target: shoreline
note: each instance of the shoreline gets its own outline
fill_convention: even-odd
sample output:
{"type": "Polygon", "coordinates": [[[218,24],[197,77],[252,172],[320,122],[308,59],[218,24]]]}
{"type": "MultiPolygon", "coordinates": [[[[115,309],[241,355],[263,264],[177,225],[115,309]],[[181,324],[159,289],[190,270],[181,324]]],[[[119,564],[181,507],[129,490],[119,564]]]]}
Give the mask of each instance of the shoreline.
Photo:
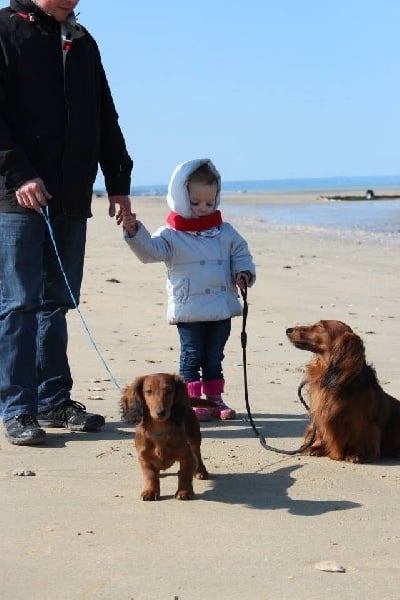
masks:
{"type": "MultiPolygon", "coordinates": [[[[350,196],[365,196],[366,192],[365,188],[336,188],[332,189],[328,188],[304,189],[275,191],[277,190],[265,191],[252,191],[240,190],[236,192],[225,191],[222,183],[221,200],[234,203],[248,199],[252,202],[270,203],[281,202],[300,202],[318,200],[325,197],[341,196],[345,197],[350,196]]],[[[387,187],[380,188],[378,187],[373,190],[375,196],[380,196],[395,195],[400,197],[400,187],[387,187]]],[[[156,194],[148,193],[136,194],[132,193],[130,198],[139,199],[148,199],[165,201],[167,194],[156,194]]],[[[107,193],[103,190],[98,195],[104,197],[107,193]]]]}
{"type": "MultiPolygon", "coordinates": [[[[321,189],[313,191],[291,191],[279,193],[274,192],[246,193],[237,193],[221,192],[221,204],[230,204],[234,205],[241,204],[277,204],[326,203],[331,198],[341,197],[345,198],[353,196],[360,197],[366,193],[362,190],[339,190],[334,192],[321,189]]],[[[166,195],[131,195],[132,202],[143,203],[150,202],[159,205],[165,205],[167,210],[166,195]]],[[[378,190],[374,190],[375,196],[374,200],[365,198],[365,202],[370,202],[379,199],[380,196],[388,198],[387,190],[378,190]]],[[[400,199],[400,188],[394,188],[390,190],[390,197],[394,199],[400,199]]],[[[105,195],[95,197],[95,201],[100,198],[106,196],[105,195]]]]}
{"type": "MultiPolygon", "coordinates": [[[[363,243],[368,237],[372,243],[394,246],[400,246],[400,208],[394,219],[389,220],[392,230],[385,229],[381,231],[358,225],[353,226],[345,221],[349,211],[376,208],[382,211],[386,201],[370,200],[351,202],[330,202],[318,193],[296,193],[286,194],[221,194],[221,211],[232,224],[238,227],[244,224],[263,230],[282,232],[297,232],[307,234],[323,235],[327,237],[344,239],[353,238],[363,243]],[[316,211],[330,207],[330,213],[333,209],[343,211],[343,216],[332,222],[316,222],[315,215],[310,214],[308,221],[303,215],[302,206],[309,211],[312,206],[316,207],[316,211]],[[276,218],[276,210],[289,210],[291,206],[295,211],[290,213],[290,218],[276,218]],[[267,212],[268,207],[274,210],[270,213],[267,212]],[[296,223],[296,214],[300,217],[296,223]],[[265,206],[266,212],[261,210],[265,206]]],[[[141,211],[151,207],[167,215],[169,210],[164,196],[134,196],[132,200],[132,209],[140,220],[141,211]]],[[[396,209],[395,202],[389,201],[391,208],[396,209]]],[[[374,215],[371,214],[371,223],[375,223],[374,215]]],[[[162,217],[157,226],[164,224],[162,217]]],[[[348,192],[342,191],[343,196],[348,192]]]]}

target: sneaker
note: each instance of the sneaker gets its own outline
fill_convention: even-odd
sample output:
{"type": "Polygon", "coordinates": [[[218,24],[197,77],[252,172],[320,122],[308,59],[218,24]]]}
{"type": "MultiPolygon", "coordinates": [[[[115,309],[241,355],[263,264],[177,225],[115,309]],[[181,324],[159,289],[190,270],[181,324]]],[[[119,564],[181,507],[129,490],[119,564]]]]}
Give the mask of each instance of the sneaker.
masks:
{"type": "Polygon", "coordinates": [[[221,398],[213,400],[215,404],[215,409],[213,406],[210,410],[212,417],[222,420],[231,420],[236,418],[236,414],[235,410],[226,405],[221,398]]]}
{"type": "Polygon", "coordinates": [[[105,425],[105,420],[103,416],[96,414],[86,412],[86,407],[82,404],[78,402],[70,400],[66,400],[62,404],[55,407],[38,415],[38,419],[41,426],[58,428],[65,427],[72,431],[94,431],[105,425]]]}
{"type": "Polygon", "coordinates": [[[46,438],[46,434],[44,430],[40,428],[37,418],[26,414],[20,414],[9,420],[4,423],[5,430],[5,434],[10,443],[18,445],[36,445],[44,443],[46,438]]]}

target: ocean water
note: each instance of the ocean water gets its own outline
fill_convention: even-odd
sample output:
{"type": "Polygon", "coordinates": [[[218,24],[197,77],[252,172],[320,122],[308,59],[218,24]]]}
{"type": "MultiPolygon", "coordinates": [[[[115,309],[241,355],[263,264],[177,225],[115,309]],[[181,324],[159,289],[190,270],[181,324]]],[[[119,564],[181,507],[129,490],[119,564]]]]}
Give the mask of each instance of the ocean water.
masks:
{"type": "Polygon", "coordinates": [[[255,204],[225,205],[222,210],[226,219],[243,217],[256,221],[259,225],[306,226],[330,229],[393,234],[400,234],[400,198],[392,200],[322,202],[310,204],[255,204]]]}
{"type": "MultiPolygon", "coordinates": [[[[366,176],[311,178],[276,179],[264,180],[222,181],[222,191],[229,194],[240,193],[265,193],[296,192],[319,191],[330,192],[340,190],[395,189],[400,189],[400,176],[393,175],[391,176],[366,176]]],[[[132,187],[132,194],[137,195],[165,195],[167,192],[167,184],[159,185],[137,186],[132,187]]]]}
{"type": "MultiPolygon", "coordinates": [[[[400,199],[390,200],[347,201],[292,204],[252,204],[250,199],[247,203],[245,193],[254,194],[308,192],[315,192],[319,195],[335,195],[335,192],[356,190],[364,193],[367,189],[378,190],[390,194],[390,190],[400,189],[400,176],[389,176],[373,177],[359,176],[354,177],[305,178],[295,179],[232,181],[222,181],[222,203],[224,216],[228,219],[234,217],[243,217],[252,219],[260,225],[295,226],[308,226],[321,228],[387,234],[400,235],[400,199]],[[223,205],[223,193],[232,194],[244,194],[243,205],[223,205]]],[[[134,187],[132,191],[133,195],[166,195],[167,185],[134,187]]]]}

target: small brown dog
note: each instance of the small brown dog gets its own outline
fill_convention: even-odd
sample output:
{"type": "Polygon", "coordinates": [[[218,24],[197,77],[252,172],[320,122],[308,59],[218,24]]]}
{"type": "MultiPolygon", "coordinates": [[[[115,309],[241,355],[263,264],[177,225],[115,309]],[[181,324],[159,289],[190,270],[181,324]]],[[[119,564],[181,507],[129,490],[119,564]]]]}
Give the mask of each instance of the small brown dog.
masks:
{"type": "Polygon", "coordinates": [[[120,402],[122,415],[125,420],[136,414],[137,403],[141,404],[142,419],[136,428],[135,441],[139,461],[144,477],[146,486],[141,495],[142,500],[158,500],[160,496],[160,471],[170,468],[177,460],[180,464],[178,475],[178,488],[174,498],[187,501],[193,497],[193,477],[200,479],[208,479],[208,473],[203,463],[200,450],[201,442],[201,435],[199,423],[191,406],[184,381],[176,374],[158,373],[139,377],[126,387],[120,402]]]}
{"type": "Polygon", "coordinates": [[[400,459],[400,402],[383,391],[379,383],[374,368],[366,363],[364,346],[360,337],[344,322],[333,320],[322,320],[311,326],[297,326],[286,330],[287,336],[296,348],[315,353],[314,359],[306,366],[306,382],[310,399],[310,414],[311,422],[306,431],[304,443],[310,441],[315,426],[315,438],[312,445],[302,453],[317,456],[327,456],[334,460],[342,460],[354,463],[372,461],[380,457],[400,459]]]}

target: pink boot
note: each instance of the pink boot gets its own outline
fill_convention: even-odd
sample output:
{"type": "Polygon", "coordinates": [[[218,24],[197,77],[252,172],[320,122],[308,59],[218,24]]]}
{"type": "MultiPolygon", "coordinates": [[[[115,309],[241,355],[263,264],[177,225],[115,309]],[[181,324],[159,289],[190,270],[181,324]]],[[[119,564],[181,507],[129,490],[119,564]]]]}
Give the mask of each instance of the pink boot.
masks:
{"type": "Polygon", "coordinates": [[[223,401],[221,395],[224,390],[224,379],[218,379],[220,380],[203,381],[202,386],[202,391],[206,394],[206,398],[215,404],[215,408],[211,408],[210,410],[212,417],[224,420],[231,420],[236,418],[236,414],[235,410],[226,405],[223,401]]]}
{"type": "Polygon", "coordinates": [[[194,411],[199,422],[200,421],[210,421],[212,418],[211,409],[204,407],[200,407],[195,405],[195,398],[201,398],[202,392],[202,381],[193,381],[191,382],[187,382],[186,385],[189,397],[191,400],[191,404],[194,411]]]}

